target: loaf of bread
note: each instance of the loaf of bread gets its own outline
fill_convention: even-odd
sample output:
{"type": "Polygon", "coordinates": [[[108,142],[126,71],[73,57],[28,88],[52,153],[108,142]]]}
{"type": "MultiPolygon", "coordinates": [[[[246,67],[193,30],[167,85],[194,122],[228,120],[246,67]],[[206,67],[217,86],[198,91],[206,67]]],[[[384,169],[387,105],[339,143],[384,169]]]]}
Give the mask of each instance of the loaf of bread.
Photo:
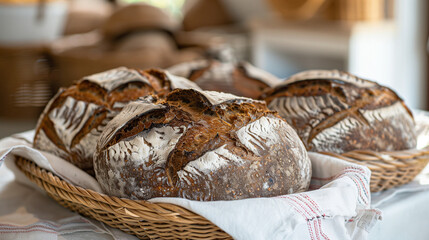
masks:
{"type": "Polygon", "coordinates": [[[156,93],[163,95],[176,88],[198,88],[195,84],[187,80],[170,74],[161,70],[152,69],[145,71],[138,71],[122,67],[86,77],[68,88],[59,90],[47,105],[38,122],[34,140],[34,147],[51,153],[65,159],[93,175],[93,155],[98,137],[106,124],[130,101],[146,95],[156,93]]]}
{"type": "Polygon", "coordinates": [[[294,130],[281,118],[275,112],[269,111],[264,102],[251,99],[218,92],[177,89],[169,94],[163,101],[152,97],[132,102],[125,107],[122,112],[109,122],[99,139],[94,157],[94,166],[96,177],[102,188],[107,194],[127,198],[144,200],[159,197],[178,197],[196,200],[226,200],[273,196],[304,191],[308,188],[311,176],[311,163],[304,146],[294,130]]]}
{"type": "Polygon", "coordinates": [[[200,60],[186,63],[182,63],[169,68],[168,71],[173,74],[187,78],[194,82],[204,90],[216,91],[230,93],[237,95],[257,99],[265,89],[280,83],[280,80],[276,77],[246,62],[241,62],[236,64],[232,63],[224,63],[213,60],[200,60]]]}
{"type": "Polygon", "coordinates": [[[101,27],[101,32],[107,39],[117,39],[134,32],[147,31],[161,31],[171,33],[178,29],[179,23],[171,16],[166,12],[159,8],[143,3],[138,3],[134,4],[131,4],[118,8],[104,23],[101,27]]]}
{"type": "Polygon", "coordinates": [[[291,77],[281,84],[266,92],[263,97],[266,101],[270,109],[275,110],[290,124],[294,127],[309,151],[325,151],[339,153],[355,150],[361,150],[365,149],[377,151],[388,151],[410,149],[416,147],[416,137],[413,117],[411,112],[395,92],[374,82],[362,79],[347,73],[335,70],[313,70],[299,73],[291,77]]]}

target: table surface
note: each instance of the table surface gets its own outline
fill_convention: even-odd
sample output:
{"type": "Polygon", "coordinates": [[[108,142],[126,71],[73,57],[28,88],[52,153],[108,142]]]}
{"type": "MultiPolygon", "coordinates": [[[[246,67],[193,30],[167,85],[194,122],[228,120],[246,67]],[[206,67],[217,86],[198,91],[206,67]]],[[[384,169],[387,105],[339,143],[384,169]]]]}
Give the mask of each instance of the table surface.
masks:
{"type": "Polygon", "coordinates": [[[427,219],[429,215],[429,191],[418,191],[420,192],[408,193],[400,193],[390,200],[382,204],[378,208],[383,212],[383,220],[374,226],[369,235],[369,239],[374,240],[385,239],[394,240],[396,239],[401,240],[406,239],[421,240],[425,240],[429,239],[429,231],[427,219]]]}

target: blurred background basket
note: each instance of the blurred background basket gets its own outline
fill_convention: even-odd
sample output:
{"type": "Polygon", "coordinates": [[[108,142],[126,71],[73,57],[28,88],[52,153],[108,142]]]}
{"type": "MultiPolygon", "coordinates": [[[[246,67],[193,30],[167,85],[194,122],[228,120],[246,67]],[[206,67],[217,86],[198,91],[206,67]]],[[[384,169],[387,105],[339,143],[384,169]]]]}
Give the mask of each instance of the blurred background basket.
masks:
{"type": "Polygon", "coordinates": [[[34,119],[38,117],[53,94],[50,84],[50,65],[48,60],[46,47],[42,45],[31,45],[33,46],[19,47],[7,46],[9,47],[0,46],[0,77],[2,84],[0,90],[0,101],[3,105],[0,109],[0,117],[8,117],[14,119],[20,118],[23,119],[34,119]]]}
{"type": "Polygon", "coordinates": [[[173,204],[163,203],[152,203],[145,201],[137,201],[109,196],[75,186],[61,179],[47,170],[42,169],[32,162],[22,158],[17,158],[16,164],[25,175],[33,182],[43,189],[47,194],[61,205],[84,216],[98,220],[110,226],[136,236],[141,239],[232,239],[230,236],[208,220],[186,209],[173,204]]]}
{"type": "Polygon", "coordinates": [[[425,167],[429,161],[429,146],[420,150],[415,149],[409,150],[385,152],[379,152],[364,150],[359,150],[347,152],[348,153],[339,154],[324,152],[322,153],[329,155],[354,163],[366,166],[371,170],[371,175],[370,186],[371,192],[377,192],[405,184],[413,180],[425,167]]]}

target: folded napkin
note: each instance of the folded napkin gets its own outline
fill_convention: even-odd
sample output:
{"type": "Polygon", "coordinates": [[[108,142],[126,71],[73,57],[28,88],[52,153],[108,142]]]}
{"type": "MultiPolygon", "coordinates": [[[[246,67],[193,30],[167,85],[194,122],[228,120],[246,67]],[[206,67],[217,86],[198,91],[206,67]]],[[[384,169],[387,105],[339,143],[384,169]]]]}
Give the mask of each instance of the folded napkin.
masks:
{"type": "MultiPolygon", "coordinates": [[[[227,201],[200,202],[178,198],[159,198],[151,199],[152,202],[166,202],[176,204],[188,209],[208,219],[236,239],[366,239],[368,233],[377,221],[381,219],[381,212],[370,208],[371,198],[369,189],[370,173],[368,168],[316,153],[309,153],[313,169],[313,174],[309,192],[287,195],[270,198],[261,198],[227,201]]],[[[15,156],[20,156],[32,160],[39,166],[53,172],[70,183],[99,192],[102,192],[96,180],[84,172],[62,159],[45,152],[39,151],[31,148],[31,142],[35,132],[31,131],[0,140],[0,165],[3,163],[14,172],[17,181],[37,189],[37,187],[26,178],[15,165],[15,156]]],[[[4,227],[0,223],[0,234],[4,227]]]]}

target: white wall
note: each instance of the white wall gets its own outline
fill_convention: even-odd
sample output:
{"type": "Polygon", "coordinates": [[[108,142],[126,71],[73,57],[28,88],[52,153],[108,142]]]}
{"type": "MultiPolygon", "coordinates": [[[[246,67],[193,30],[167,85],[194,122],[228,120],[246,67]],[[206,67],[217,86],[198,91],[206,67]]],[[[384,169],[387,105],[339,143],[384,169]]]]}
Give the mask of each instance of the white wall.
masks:
{"type": "Polygon", "coordinates": [[[396,0],[395,9],[395,20],[397,29],[396,34],[396,44],[397,51],[395,57],[395,87],[401,97],[402,96],[410,107],[414,108],[425,109],[428,96],[426,82],[427,67],[425,51],[426,49],[428,25],[427,24],[427,18],[428,1],[424,0],[396,0]]]}
{"type": "Polygon", "coordinates": [[[426,104],[428,98],[427,87],[427,70],[426,56],[427,36],[429,28],[427,21],[429,0],[395,0],[395,17],[394,21],[355,24],[348,38],[344,37],[340,28],[333,32],[294,28],[285,23],[285,27],[271,26],[263,21],[253,27],[251,46],[254,64],[281,77],[286,77],[296,72],[312,68],[319,69],[330,69],[335,68],[347,70],[363,78],[374,80],[395,90],[406,102],[411,108],[424,109],[429,108],[426,104]]]}

